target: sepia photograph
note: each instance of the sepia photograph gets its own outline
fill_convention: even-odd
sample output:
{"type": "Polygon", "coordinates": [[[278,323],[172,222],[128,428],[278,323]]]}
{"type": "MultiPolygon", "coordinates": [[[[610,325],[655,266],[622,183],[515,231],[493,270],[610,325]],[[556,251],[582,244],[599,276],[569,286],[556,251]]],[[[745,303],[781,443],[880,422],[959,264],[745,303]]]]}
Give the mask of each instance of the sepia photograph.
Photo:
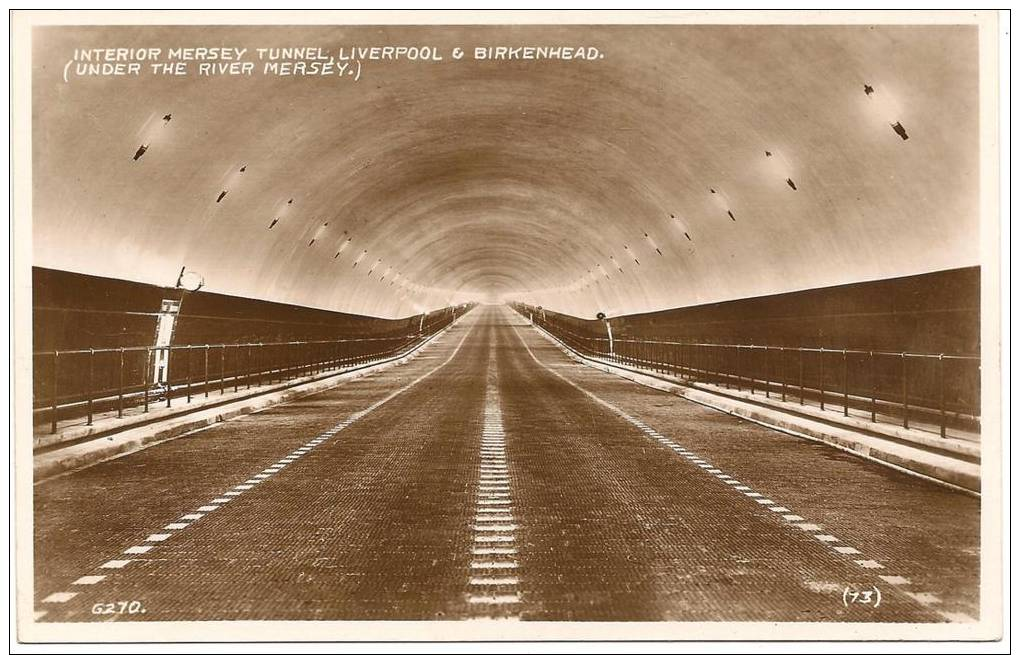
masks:
{"type": "Polygon", "coordinates": [[[993,11],[550,12],[12,11],[12,370],[17,638],[20,642],[664,640],[999,640],[1003,629],[999,104],[999,15],[993,11]]]}

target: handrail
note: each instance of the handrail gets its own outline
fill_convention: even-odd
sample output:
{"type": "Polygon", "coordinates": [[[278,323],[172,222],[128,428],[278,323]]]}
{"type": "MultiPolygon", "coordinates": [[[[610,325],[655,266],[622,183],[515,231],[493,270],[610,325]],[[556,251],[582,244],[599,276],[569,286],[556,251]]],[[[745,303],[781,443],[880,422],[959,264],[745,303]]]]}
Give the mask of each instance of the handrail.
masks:
{"type": "Polygon", "coordinates": [[[33,356],[101,353],[120,352],[136,352],[156,350],[200,349],[211,348],[215,349],[225,347],[257,347],[286,345],[333,344],[399,340],[417,336],[417,332],[412,333],[379,337],[326,340],[310,340],[266,342],[229,342],[210,344],[175,344],[164,346],[135,346],[57,350],[34,351],[33,356]]]}
{"type": "Polygon", "coordinates": [[[222,396],[230,385],[235,390],[272,384],[333,370],[341,371],[357,367],[410,350],[459,318],[456,313],[444,311],[422,325],[421,330],[369,337],[260,342],[185,344],[42,350],[34,352],[34,407],[48,416],[51,434],[56,432],[59,420],[83,415],[90,426],[97,411],[115,410],[118,417],[124,416],[124,408],[137,405],[146,413],[153,404],[164,401],[170,407],[172,398],[181,397],[190,403],[194,395],[217,392],[222,396]]]}
{"type": "Polygon", "coordinates": [[[713,385],[786,400],[792,396],[800,406],[811,400],[822,410],[834,406],[849,418],[851,408],[870,416],[871,422],[897,422],[905,429],[922,422],[918,419],[932,417],[944,438],[951,423],[968,431],[980,421],[980,358],[973,355],[876,350],[721,343],[656,338],[595,336],[579,334],[534,308],[514,305],[514,309],[574,351],[615,365],[625,365],[671,376],[682,381],[713,385]]]}
{"type": "MultiPolygon", "coordinates": [[[[766,344],[745,344],[671,340],[667,339],[624,337],[614,337],[613,342],[618,344],[623,343],[674,345],[694,346],[714,348],[735,348],[769,350],[778,350],[849,354],[876,355],[902,357],[964,360],[980,362],[981,358],[975,355],[971,355],[936,353],[921,353],[906,351],[869,350],[850,348],[836,348],[770,345],[766,344]]],[[[578,339],[609,343],[609,339],[604,337],[584,335],[555,324],[551,321],[540,321],[543,327],[555,326],[557,330],[578,339]]]]}

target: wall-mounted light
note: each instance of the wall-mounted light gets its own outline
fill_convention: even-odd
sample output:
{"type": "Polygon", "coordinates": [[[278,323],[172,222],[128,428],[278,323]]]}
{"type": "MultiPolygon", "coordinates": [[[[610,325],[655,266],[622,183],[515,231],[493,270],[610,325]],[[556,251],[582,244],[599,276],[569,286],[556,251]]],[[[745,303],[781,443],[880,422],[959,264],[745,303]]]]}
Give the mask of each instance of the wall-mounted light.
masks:
{"type": "Polygon", "coordinates": [[[688,241],[693,241],[690,235],[688,229],[682,220],[678,216],[674,214],[670,214],[670,218],[674,220],[674,221],[679,227],[688,241]]]}
{"type": "Polygon", "coordinates": [[[722,208],[733,221],[736,220],[727,200],[723,196],[723,195],[714,188],[709,188],[710,193],[716,204],[722,208]]]}
{"type": "Polygon", "coordinates": [[[368,250],[363,250],[354,261],[352,267],[352,268],[356,268],[357,266],[367,254],[368,250]]]}
{"type": "Polygon", "coordinates": [[[175,287],[191,292],[195,292],[204,286],[205,282],[203,276],[193,271],[187,271],[186,267],[182,267],[175,285],[175,287]]]}
{"type": "Polygon", "coordinates": [[[277,215],[272,221],[268,227],[268,229],[272,229],[288,211],[291,206],[293,202],[293,197],[287,201],[277,213],[277,215]]]}
{"type": "Polygon", "coordinates": [[[321,235],[329,225],[328,221],[324,223],[316,230],[308,244],[310,248],[321,235]]]}
{"type": "Polygon", "coordinates": [[[217,203],[221,202],[235,183],[239,181],[240,177],[246,170],[246,164],[244,164],[235,172],[229,175],[228,179],[224,184],[223,190],[220,193],[216,200],[217,203]]]}
{"type": "Polygon", "coordinates": [[[894,132],[904,141],[909,139],[906,129],[900,121],[902,111],[890,92],[884,88],[880,94],[873,86],[865,83],[863,89],[872,112],[891,127],[894,132]]]}
{"type": "Polygon", "coordinates": [[[766,160],[774,174],[781,179],[785,179],[786,184],[793,190],[797,192],[797,187],[790,172],[790,168],[784,157],[783,157],[776,152],[771,150],[765,150],[764,153],[766,160]]]}
{"type": "Polygon", "coordinates": [[[644,237],[652,249],[654,249],[656,253],[660,256],[664,255],[663,254],[660,248],[648,233],[643,231],[644,237]]]}
{"type": "MultiPolygon", "coordinates": [[[[348,237],[340,246],[334,255],[334,259],[337,259],[342,253],[350,244],[352,240],[352,237],[348,237]]],[[[348,234],[345,230],[343,234],[348,234]]]]}
{"type": "Polygon", "coordinates": [[[134,162],[139,160],[147,151],[153,142],[159,137],[161,133],[169,124],[172,119],[172,113],[167,113],[162,117],[162,121],[154,121],[156,115],[151,115],[139,132],[141,142],[133,157],[134,162]]]}

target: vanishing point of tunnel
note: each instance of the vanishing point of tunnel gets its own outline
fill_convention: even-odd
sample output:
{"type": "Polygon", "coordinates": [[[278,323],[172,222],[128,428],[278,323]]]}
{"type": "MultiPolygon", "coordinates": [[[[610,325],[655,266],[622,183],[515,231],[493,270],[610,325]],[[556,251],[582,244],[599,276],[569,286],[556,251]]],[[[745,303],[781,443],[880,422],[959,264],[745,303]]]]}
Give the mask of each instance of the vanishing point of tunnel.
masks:
{"type": "Polygon", "coordinates": [[[977,27],[964,25],[126,26],[36,26],[32,40],[32,223],[33,609],[38,622],[400,619],[435,620],[961,623],[980,620],[981,364],[977,27]]]}

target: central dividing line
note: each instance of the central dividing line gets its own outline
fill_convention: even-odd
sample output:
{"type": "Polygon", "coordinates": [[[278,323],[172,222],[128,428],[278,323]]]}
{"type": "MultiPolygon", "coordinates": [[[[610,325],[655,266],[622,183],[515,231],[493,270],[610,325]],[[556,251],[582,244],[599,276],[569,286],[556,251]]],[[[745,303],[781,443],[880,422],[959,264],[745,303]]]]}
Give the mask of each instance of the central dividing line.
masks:
{"type": "Polygon", "coordinates": [[[516,535],[518,527],[514,520],[512,497],[499,396],[495,380],[495,352],[490,350],[489,369],[484,410],[484,423],[480,438],[479,475],[476,491],[476,506],[472,526],[472,558],[468,572],[468,587],[466,598],[469,605],[480,609],[490,618],[497,617],[510,619],[517,618],[514,608],[522,601],[519,586],[516,535]]]}

